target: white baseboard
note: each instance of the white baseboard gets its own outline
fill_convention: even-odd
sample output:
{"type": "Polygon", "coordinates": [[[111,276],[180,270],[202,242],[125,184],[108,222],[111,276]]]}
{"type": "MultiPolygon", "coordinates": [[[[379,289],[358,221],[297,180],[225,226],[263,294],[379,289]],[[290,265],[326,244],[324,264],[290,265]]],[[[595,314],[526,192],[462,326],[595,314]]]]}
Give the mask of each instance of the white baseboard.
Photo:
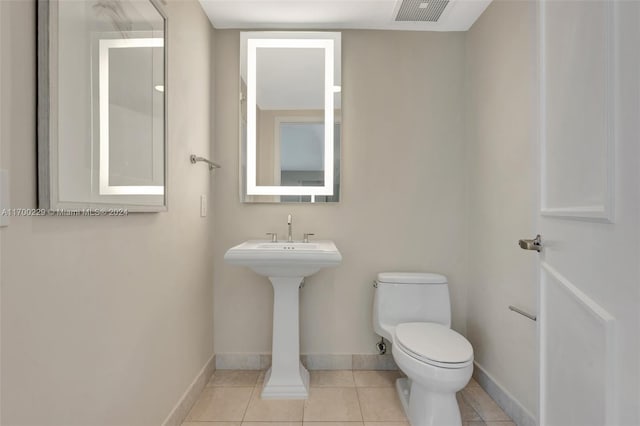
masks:
{"type": "Polygon", "coordinates": [[[518,426],[536,426],[537,422],[534,416],[525,408],[506,390],[480,365],[474,361],[475,366],[473,376],[478,383],[511,418],[518,426]]]}
{"type": "Polygon", "coordinates": [[[216,360],[216,356],[214,353],[200,371],[186,390],[162,424],[162,426],[180,426],[188,414],[191,408],[205,387],[215,370],[216,360]]]}
{"type": "MultiPolygon", "coordinates": [[[[393,359],[392,355],[389,353],[384,355],[372,354],[301,354],[301,361],[306,368],[312,370],[397,370],[398,368],[393,359]]],[[[218,353],[216,357],[216,369],[221,370],[237,369],[238,370],[263,370],[268,368],[271,364],[271,354],[237,353],[218,353]]]]}
{"type": "Polygon", "coordinates": [[[349,354],[305,354],[301,356],[301,363],[309,370],[352,370],[353,362],[353,356],[349,354]]]}
{"type": "Polygon", "coordinates": [[[249,353],[218,353],[216,356],[216,370],[266,370],[271,364],[271,354],[249,353]]]}
{"type": "Polygon", "coordinates": [[[352,358],[353,360],[352,370],[400,370],[392,357],[390,345],[388,345],[389,347],[386,354],[382,355],[376,354],[354,354],[352,358]]]}

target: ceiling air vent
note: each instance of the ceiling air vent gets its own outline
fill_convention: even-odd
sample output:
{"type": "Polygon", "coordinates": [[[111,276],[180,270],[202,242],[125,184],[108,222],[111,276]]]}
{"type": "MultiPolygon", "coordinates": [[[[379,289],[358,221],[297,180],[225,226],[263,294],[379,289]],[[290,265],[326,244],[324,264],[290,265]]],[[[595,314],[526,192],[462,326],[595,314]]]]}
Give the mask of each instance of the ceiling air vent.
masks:
{"type": "Polygon", "coordinates": [[[397,14],[395,21],[410,21],[433,22],[437,22],[450,0],[403,0],[397,14]]]}

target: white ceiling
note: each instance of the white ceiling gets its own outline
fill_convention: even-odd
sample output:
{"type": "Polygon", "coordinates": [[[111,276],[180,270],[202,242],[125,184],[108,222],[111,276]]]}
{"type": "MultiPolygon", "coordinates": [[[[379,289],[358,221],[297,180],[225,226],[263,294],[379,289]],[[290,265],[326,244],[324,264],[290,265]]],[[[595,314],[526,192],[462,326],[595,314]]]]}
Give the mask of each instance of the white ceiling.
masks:
{"type": "Polygon", "coordinates": [[[439,31],[465,31],[469,29],[490,3],[492,0],[451,0],[437,22],[398,22],[394,20],[400,5],[401,0],[199,0],[214,27],[222,29],[227,28],[250,29],[371,29],[394,30],[439,31]]]}

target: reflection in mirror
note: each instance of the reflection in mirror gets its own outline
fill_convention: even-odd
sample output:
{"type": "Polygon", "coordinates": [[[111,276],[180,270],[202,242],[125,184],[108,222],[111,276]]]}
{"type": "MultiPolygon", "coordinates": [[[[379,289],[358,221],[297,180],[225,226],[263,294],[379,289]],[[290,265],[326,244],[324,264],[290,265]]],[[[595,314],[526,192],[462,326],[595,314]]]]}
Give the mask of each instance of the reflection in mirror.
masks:
{"type": "Polygon", "coordinates": [[[39,131],[38,144],[39,166],[39,205],[47,209],[119,207],[134,211],[166,211],[166,103],[165,88],[166,52],[166,18],[155,0],[44,0],[39,2],[39,131]]]}
{"type": "Polygon", "coordinates": [[[164,89],[162,75],[154,75],[154,70],[162,71],[162,64],[164,39],[160,38],[133,38],[129,39],[99,39],[99,133],[98,142],[100,163],[98,167],[99,173],[99,195],[126,194],[155,194],[160,195],[164,194],[162,149],[163,145],[163,124],[162,115],[164,96],[164,89]]]}
{"type": "Polygon", "coordinates": [[[246,202],[327,202],[339,200],[340,140],[341,118],[340,33],[251,32],[241,34],[241,152],[242,158],[241,177],[242,199],[246,202]]]}

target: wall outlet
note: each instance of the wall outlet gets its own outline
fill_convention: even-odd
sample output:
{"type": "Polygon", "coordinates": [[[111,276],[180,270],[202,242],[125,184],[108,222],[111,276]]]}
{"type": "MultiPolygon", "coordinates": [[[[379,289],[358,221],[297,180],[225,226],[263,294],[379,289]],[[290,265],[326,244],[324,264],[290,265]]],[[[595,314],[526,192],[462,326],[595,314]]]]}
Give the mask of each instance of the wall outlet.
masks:
{"type": "Polygon", "coordinates": [[[207,207],[208,209],[207,200],[207,196],[205,195],[201,195],[200,200],[200,216],[202,217],[206,217],[207,215],[207,207]]]}

